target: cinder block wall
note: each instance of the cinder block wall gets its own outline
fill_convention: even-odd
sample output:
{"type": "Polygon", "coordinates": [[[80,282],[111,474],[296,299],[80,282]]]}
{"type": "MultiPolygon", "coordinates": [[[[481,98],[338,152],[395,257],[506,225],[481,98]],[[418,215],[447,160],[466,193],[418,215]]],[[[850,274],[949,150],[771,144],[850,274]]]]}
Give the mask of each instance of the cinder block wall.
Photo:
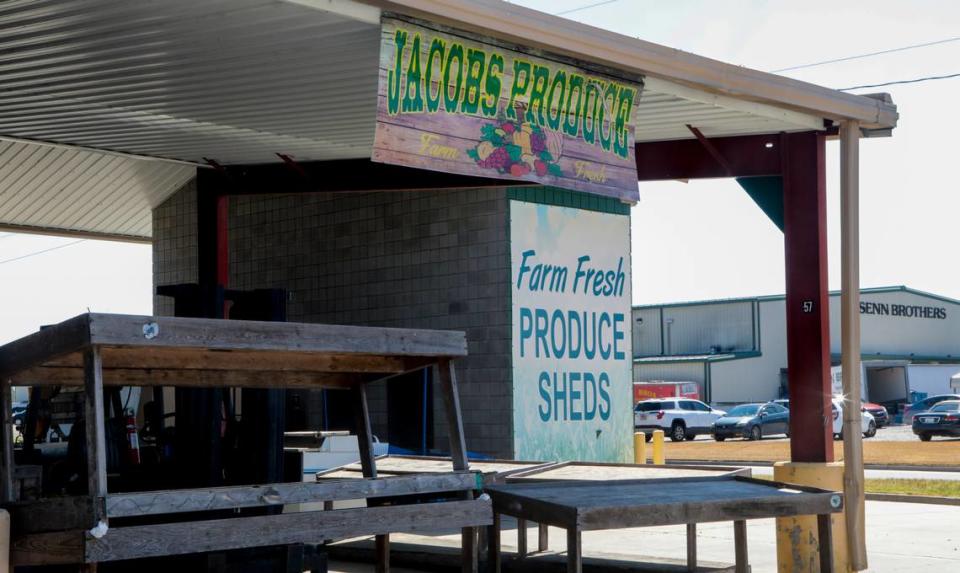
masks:
{"type": "MultiPolygon", "coordinates": [[[[153,211],[153,283],[155,292],[158,285],[193,283],[198,281],[197,267],[196,186],[195,180],[191,180],[181,189],[153,211]]],[[[170,316],[174,313],[173,298],[154,295],[154,314],[170,316]]]]}
{"type": "MultiPolygon", "coordinates": [[[[461,190],[233,197],[230,201],[230,288],[286,288],[292,295],[287,307],[289,321],[462,330],[467,333],[469,357],[458,364],[458,377],[468,450],[501,457],[513,457],[509,279],[510,271],[506,189],[469,189],[461,190]]],[[[188,211],[183,203],[195,203],[195,188],[186,188],[154,211],[155,277],[156,285],[195,279],[196,236],[181,228],[195,220],[195,209],[188,211]],[[187,280],[183,269],[190,267],[192,258],[194,277],[187,280]],[[193,250],[188,254],[185,246],[192,237],[193,250]]],[[[385,384],[371,387],[370,401],[375,433],[387,437],[385,384]]],[[[448,439],[440,396],[434,402],[434,446],[446,449],[448,439]]]]}

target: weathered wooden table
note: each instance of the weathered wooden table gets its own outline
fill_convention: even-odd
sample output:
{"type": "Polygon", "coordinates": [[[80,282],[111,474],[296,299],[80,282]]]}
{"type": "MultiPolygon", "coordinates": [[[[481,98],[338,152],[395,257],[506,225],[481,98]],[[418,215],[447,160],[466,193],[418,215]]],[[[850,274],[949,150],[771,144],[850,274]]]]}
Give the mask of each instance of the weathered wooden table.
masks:
{"type": "Polygon", "coordinates": [[[14,565],[88,563],[261,546],[306,543],[365,535],[378,535],[378,571],[389,568],[389,532],[418,532],[439,527],[463,528],[464,572],[477,570],[476,527],[492,524],[491,502],[478,497],[478,475],[469,471],[453,359],[467,355],[463,332],[98,314],[84,314],[0,347],[0,366],[3,454],[0,458],[0,495],[12,518],[11,560],[14,565]],[[103,386],[139,386],[306,388],[345,389],[353,394],[364,479],[127,493],[108,492],[103,386]],[[86,393],[84,420],[88,463],[88,495],[50,498],[27,502],[14,499],[14,473],[10,393],[10,385],[83,385],[86,393]],[[424,475],[413,474],[378,479],[365,388],[368,383],[428,367],[434,368],[449,425],[452,472],[424,475]],[[110,519],[327,501],[366,498],[371,507],[141,525],[112,525],[110,519]],[[443,493],[441,503],[377,505],[374,498],[443,493]]]}
{"type": "MultiPolygon", "coordinates": [[[[693,528],[698,523],[728,521],[734,522],[736,566],[737,573],[748,572],[746,520],[801,515],[817,515],[820,540],[820,570],[825,573],[833,571],[830,514],[842,511],[843,497],[838,493],[741,477],[702,477],[594,482],[585,481],[567,482],[511,483],[484,488],[492,498],[495,516],[488,533],[490,573],[500,573],[500,514],[508,516],[567,529],[567,573],[582,573],[581,535],[583,531],[683,524],[693,528]]],[[[696,569],[696,537],[688,535],[688,569],[696,569]]]]}

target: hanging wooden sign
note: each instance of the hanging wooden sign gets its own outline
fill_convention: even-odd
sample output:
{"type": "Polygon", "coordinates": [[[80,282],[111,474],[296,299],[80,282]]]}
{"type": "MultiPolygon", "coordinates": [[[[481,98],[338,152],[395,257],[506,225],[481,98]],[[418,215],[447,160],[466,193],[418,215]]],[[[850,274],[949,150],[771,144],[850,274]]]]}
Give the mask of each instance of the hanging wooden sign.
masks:
{"type": "Polygon", "coordinates": [[[386,16],[382,25],[377,127],[372,157],[373,161],[474,176],[523,180],[634,201],[638,199],[634,144],[634,120],[643,84],[640,78],[630,80],[572,65],[565,60],[506,47],[497,41],[477,39],[465,33],[442,30],[386,16]]]}

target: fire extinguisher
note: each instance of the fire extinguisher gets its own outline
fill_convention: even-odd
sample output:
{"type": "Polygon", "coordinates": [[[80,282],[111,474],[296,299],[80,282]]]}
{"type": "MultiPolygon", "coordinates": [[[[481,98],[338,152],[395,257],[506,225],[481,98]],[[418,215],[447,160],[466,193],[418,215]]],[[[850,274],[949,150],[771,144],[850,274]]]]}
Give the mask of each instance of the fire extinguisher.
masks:
{"type": "Polygon", "coordinates": [[[138,465],[141,463],[140,450],[135,415],[132,409],[128,409],[125,414],[126,420],[126,429],[128,441],[128,462],[134,465],[138,465]]]}

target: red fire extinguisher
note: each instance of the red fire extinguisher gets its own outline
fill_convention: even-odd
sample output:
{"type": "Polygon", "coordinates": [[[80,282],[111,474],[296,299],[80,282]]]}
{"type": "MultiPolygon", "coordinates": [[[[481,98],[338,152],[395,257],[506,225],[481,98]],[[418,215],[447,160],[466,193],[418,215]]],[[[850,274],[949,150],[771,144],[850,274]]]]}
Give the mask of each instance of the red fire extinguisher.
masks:
{"type": "Polygon", "coordinates": [[[140,450],[135,415],[133,411],[128,409],[126,413],[126,429],[128,440],[128,462],[134,465],[138,465],[141,463],[140,450]]]}

